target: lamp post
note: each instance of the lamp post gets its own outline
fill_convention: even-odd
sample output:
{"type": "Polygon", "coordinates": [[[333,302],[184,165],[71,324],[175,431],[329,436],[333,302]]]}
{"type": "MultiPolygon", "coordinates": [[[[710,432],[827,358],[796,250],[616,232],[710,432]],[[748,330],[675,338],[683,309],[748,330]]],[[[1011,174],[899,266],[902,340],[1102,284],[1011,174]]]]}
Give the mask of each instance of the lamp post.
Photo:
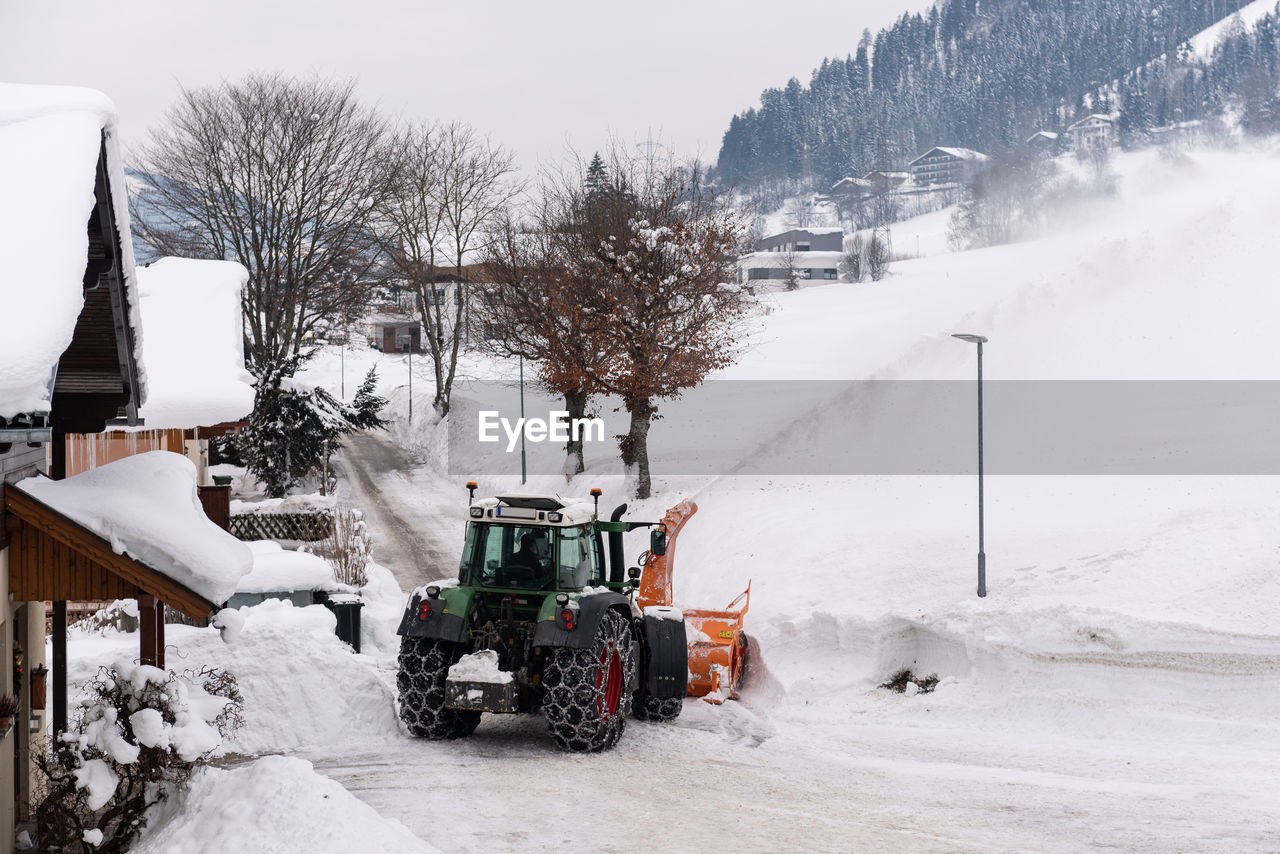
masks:
{"type": "Polygon", "coordinates": [[[977,345],[977,360],[978,444],[978,527],[979,539],[977,596],[986,597],[986,572],[985,563],[984,530],[983,441],[983,397],[982,364],[983,346],[988,340],[985,336],[962,333],[951,336],[960,340],[977,345]]]}
{"type": "MultiPolygon", "coordinates": [[[[525,416],[524,395],[523,355],[519,359],[520,416],[522,425],[525,416]]],[[[527,479],[526,452],[525,435],[523,429],[521,431],[521,484],[525,486],[527,479]]]]}

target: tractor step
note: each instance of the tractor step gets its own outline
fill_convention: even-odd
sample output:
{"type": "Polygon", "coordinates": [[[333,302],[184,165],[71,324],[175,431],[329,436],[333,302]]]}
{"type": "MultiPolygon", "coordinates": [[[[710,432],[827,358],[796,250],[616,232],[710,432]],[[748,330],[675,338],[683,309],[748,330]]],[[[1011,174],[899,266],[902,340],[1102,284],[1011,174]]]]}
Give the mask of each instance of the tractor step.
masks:
{"type": "Polygon", "coordinates": [[[452,709],[477,711],[495,713],[516,713],[518,709],[515,682],[511,681],[505,683],[447,680],[445,686],[445,706],[452,709]]]}

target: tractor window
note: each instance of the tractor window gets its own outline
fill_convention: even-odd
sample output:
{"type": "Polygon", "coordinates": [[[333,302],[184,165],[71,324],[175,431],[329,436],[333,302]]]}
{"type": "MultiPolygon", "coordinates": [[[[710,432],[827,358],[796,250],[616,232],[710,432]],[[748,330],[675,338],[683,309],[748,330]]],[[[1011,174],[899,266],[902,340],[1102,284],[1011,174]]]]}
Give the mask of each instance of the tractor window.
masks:
{"type": "Polygon", "coordinates": [[[513,587],[536,589],[550,586],[552,579],[552,536],[548,528],[510,525],[484,525],[472,525],[478,529],[471,564],[473,582],[484,586],[513,587]]]}
{"type": "Polygon", "coordinates": [[[593,581],[590,541],[581,528],[564,528],[559,531],[560,536],[558,568],[558,586],[563,589],[578,589],[586,586],[593,581]]]}
{"type": "Polygon", "coordinates": [[[467,528],[466,536],[462,555],[458,578],[460,583],[467,583],[469,569],[475,564],[476,548],[479,530],[485,526],[474,523],[470,523],[467,528]]]}

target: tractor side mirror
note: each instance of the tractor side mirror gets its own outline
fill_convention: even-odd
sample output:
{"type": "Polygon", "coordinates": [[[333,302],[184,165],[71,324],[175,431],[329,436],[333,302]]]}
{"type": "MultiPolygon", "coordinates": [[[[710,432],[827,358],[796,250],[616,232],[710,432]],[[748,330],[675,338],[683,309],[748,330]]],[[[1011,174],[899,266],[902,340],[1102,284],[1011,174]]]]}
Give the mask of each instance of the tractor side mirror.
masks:
{"type": "Polygon", "coordinates": [[[641,569],[638,567],[630,567],[627,571],[627,575],[629,580],[634,583],[639,581],[641,574],[641,569]]]}
{"type": "Polygon", "coordinates": [[[650,554],[654,556],[662,556],[666,554],[667,548],[667,535],[665,530],[661,528],[656,528],[651,531],[650,538],[650,554]]]}

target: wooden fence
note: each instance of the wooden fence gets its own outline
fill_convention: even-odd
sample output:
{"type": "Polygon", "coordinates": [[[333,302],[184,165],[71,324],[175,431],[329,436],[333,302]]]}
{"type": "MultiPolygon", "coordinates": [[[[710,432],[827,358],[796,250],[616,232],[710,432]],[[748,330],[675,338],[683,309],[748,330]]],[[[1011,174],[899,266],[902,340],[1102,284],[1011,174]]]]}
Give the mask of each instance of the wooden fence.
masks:
{"type": "Polygon", "coordinates": [[[282,540],[312,542],[323,540],[329,537],[333,527],[333,513],[327,509],[304,513],[260,513],[231,515],[229,532],[242,541],[267,540],[282,540]]]}

